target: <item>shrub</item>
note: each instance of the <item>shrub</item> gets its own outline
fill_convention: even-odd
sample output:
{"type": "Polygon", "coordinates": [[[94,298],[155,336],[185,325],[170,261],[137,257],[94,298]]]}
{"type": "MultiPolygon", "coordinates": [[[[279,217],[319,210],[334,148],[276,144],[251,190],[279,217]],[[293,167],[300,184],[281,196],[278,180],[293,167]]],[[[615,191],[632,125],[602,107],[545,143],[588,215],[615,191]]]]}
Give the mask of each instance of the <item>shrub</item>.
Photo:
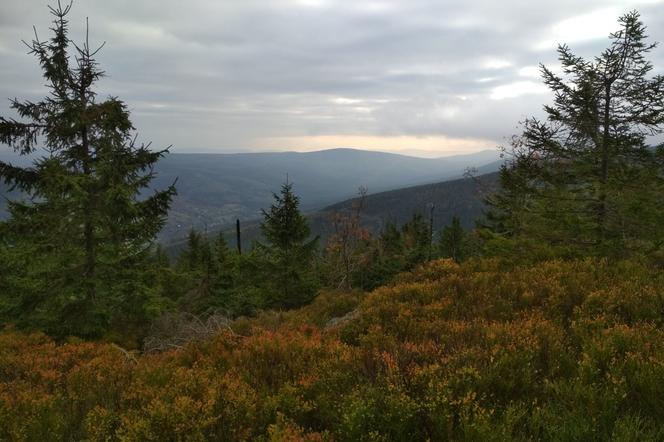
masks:
{"type": "Polygon", "coordinates": [[[0,335],[0,440],[304,440],[661,440],[664,433],[664,333],[662,329],[664,281],[657,268],[636,260],[613,265],[601,260],[552,261],[531,265],[510,266],[499,260],[474,260],[459,265],[447,260],[429,263],[368,294],[327,292],[299,311],[262,313],[255,319],[239,319],[207,339],[193,340],[167,352],[138,355],[107,344],[76,342],[56,344],[44,335],[5,330],[0,335]],[[354,312],[335,327],[324,328],[327,321],[354,312]]]}

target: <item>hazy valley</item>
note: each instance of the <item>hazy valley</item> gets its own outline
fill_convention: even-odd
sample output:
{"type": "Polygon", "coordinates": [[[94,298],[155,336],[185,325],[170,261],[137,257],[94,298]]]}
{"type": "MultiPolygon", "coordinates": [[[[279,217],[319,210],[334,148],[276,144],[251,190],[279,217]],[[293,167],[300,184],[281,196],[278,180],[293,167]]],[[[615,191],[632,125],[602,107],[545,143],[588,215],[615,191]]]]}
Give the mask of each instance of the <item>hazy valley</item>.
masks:
{"type": "MultiPolygon", "coordinates": [[[[157,165],[153,188],[164,188],[177,180],[177,193],[170,208],[167,222],[158,239],[166,243],[184,239],[190,229],[213,232],[229,226],[239,219],[248,225],[248,237],[253,238],[251,225],[261,216],[261,209],[267,209],[273,201],[272,196],[287,179],[294,184],[302,209],[307,212],[324,212],[311,214],[314,232],[326,234],[325,213],[334,208],[336,204],[357,195],[359,187],[365,187],[372,196],[367,214],[371,219],[369,225],[392,218],[400,222],[413,213],[419,213],[427,202],[426,192],[436,193],[437,188],[423,189],[416,199],[398,197],[390,202],[390,213],[375,213],[382,203],[375,203],[382,197],[373,198],[376,193],[422,184],[434,183],[461,178],[468,169],[477,169],[476,174],[492,172],[499,168],[499,153],[496,149],[470,154],[431,159],[355,149],[331,149],[306,153],[289,152],[229,154],[190,154],[172,153],[165,156],[157,165]]],[[[460,194],[449,194],[461,212],[468,213],[462,206],[474,206],[473,217],[479,213],[475,200],[464,201],[460,194]]],[[[0,184],[0,217],[6,216],[5,199],[8,194],[6,185],[0,184]]],[[[452,203],[433,196],[434,201],[440,208],[445,207],[453,211],[452,203]]],[[[471,215],[463,217],[465,226],[470,227],[471,215]]],[[[16,157],[5,154],[0,159],[16,161],[16,157]]],[[[19,157],[19,164],[27,165],[30,161],[19,157]]],[[[450,219],[445,215],[439,219],[450,219]]]]}

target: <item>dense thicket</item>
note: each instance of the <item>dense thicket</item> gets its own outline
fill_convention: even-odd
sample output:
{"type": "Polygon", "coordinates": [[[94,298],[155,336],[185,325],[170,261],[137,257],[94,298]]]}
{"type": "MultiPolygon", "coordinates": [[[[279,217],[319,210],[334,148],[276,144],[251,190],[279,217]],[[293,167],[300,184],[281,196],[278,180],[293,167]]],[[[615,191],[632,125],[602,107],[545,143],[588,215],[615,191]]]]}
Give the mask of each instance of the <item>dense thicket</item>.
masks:
{"type": "Polygon", "coordinates": [[[329,238],[324,249],[318,248],[316,239],[309,236],[306,221],[295,205],[290,206],[291,214],[282,216],[281,212],[287,207],[283,202],[287,198],[294,198],[289,185],[276,199],[276,205],[266,213],[264,224],[271,229],[271,242],[261,243],[241,255],[229,248],[222,233],[212,236],[192,230],[184,246],[172,262],[160,248],[155,251],[153,259],[154,288],[160,299],[171,300],[171,309],[205,317],[214,314],[223,314],[229,317],[254,314],[264,309],[282,310],[305,304],[322,288],[329,287],[350,290],[370,290],[385,284],[401,272],[413,269],[431,258],[453,256],[459,261],[479,254],[479,238],[475,232],[464,231],[458,223],[446,227],[437,235],[441,241],[432,239],[429,223],[420,215],[414,215],[410,221],[400,226],[388,222],[380,234],[374,236],[354,222],[339,229],[339,235],[329,238]],[[455,232],[452,251],[446,232],[451,229],[455,232]],[[283,219],[294,218],[298,221],[284,224],[283,219]],[[296,227],[298,234],[290,233],[296,227]]]}

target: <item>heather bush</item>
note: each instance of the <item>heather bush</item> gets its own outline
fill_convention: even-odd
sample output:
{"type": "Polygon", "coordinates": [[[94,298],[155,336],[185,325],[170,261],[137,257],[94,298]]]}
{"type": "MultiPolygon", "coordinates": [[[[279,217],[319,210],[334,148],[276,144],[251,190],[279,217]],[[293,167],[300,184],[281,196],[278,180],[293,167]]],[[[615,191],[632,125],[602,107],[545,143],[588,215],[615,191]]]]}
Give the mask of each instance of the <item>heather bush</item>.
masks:
{"type": "Polygon", "coordinates": [[[646,262],[633,261],[611,264],[603,260],[549,261],[534,265],[510,266],[499,260],[474,259],[459,265],[447,259],[427,264],[370,293],[325,292],[310,305],[290,312],[265,312],[252,319],[238,319],[208,339],[193,341],[177,349],[149,354],[130,353],[114,345],[77,342],[57,344],[42,334],[26,334],[7,329],[0,336],[0,440],[88,440],[92,441],[167,440],[261,440],[270,441],[390,440],[662,440],[664,416],[664,275],[646,262]],[[326,327],[330,320],[352,313],[345,320],[326,327]]]}

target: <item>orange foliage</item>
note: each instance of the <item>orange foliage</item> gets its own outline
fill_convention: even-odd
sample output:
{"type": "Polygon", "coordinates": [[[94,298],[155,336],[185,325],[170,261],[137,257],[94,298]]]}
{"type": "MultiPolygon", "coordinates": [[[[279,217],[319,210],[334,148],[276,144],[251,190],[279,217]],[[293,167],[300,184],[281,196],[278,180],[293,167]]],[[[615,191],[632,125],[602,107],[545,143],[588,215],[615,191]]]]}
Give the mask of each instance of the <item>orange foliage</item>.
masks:
{"type": "Polygon", "coordinates": [[[480,260],[459,265],[447,260],[430,263],[369,294],[326,294],[302,310],[281,314],[266,313],[253,320],[241,320],[234,325],[237,334],[229,331],[177,351],[132,357],[113,345],[93,343],[55,344],[45,336],[7,330],[0,334],[0,440],[262,440],[287,441],[368,440],[447,440],[608,439],[659,440],[664,434],[664,275],[649,266],[632,262],[611,265],[603,261],[548,262],[531,267],[509,268],[499,261],[480,260]],[[359,313],[336,327],[322,327],[332,314],[340,316],[355,308],[359,313]]]}

